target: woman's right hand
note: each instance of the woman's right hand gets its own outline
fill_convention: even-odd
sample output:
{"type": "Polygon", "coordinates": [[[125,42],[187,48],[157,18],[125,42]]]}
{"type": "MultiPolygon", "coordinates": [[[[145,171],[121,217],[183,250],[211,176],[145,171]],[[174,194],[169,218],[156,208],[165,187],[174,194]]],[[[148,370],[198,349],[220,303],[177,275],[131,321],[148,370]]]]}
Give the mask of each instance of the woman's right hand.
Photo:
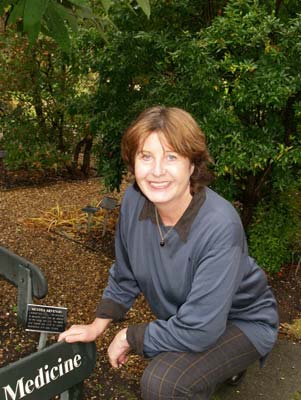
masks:
{"type": "Polygon", "coordinates": [[[102,334],[111,321],[111,319],[96,318],[91,324],[85,325],[73,325],[68,329],[60,334],[57,341],[66,341],[67,343],[82,342],[91,342],[96,340],[98,336],[102,334]]]}
{"type": "Polygon", "coordinates": [[[90,324],[88,325],[72,325],[70,328],[59,335],[58,341],[62,341],[64,340],[69,343],[78,342],[89,342],[93,341],[97,338],[96,329],[90,324]]]}

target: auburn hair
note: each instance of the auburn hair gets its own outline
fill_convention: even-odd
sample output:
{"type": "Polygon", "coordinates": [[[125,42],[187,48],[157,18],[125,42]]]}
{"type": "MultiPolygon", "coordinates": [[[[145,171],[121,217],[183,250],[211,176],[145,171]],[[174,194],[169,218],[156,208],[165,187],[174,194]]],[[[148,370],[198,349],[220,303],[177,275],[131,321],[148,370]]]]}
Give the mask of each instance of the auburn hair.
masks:
{"type": "Polygon", "coordinates": [[[141,113],[125,132],[122,138],[121,149],[122,158],[130,173],[134,173],[135,159],[137,153],[146,139],[151,133],[156,132],[163,134],[164,138],[174,151],[182,156],[187,157],[194,166],[194,170],[190,180],[190,189],[192,194],[199,191],[212,180],[212,175],[208,168],[208,163],[212,162],[206,144],[205,136],[198,124],[190,114],[182,109],[174,107],[168,107],[156,106],[147,109],[141,113]]]}

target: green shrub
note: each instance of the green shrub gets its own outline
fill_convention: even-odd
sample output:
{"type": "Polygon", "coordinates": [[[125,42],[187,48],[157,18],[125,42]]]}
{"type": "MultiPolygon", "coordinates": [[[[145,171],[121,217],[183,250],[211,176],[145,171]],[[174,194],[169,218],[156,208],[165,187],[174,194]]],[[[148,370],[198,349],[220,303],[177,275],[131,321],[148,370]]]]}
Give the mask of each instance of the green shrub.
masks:
{"type": "Polygon", "coordinates": [[[301,193],[298,189],[298,183],[288,190],[282,193],[278,199],[273,201],[268,204],[262,202],[257,208],[253,222],[249,227],[248,231],[249,241],[249,251],[251,256],[255,258],[259,265],[269,273],[273,273],[278,272],[285,263],[291,262],[292,258],[292,254],[300,252],[301,246],[301,211],[300,207],[301,197],[301,193]]]}
{"type": "Polygon", "coordinates": [[[32,121],[23,119],[24,120],[11,120],[7,127],[3,141],[3,145],[7,153],[5,160],[7,168],[13,170],[21,169],[30,170],[43,170],[50,169],[59,170],[64,167],[68,161],[69,156],[57,150],[57,147],[55,143],[46,142],[39,136],[39,132],[35,125],[32,121]]]}

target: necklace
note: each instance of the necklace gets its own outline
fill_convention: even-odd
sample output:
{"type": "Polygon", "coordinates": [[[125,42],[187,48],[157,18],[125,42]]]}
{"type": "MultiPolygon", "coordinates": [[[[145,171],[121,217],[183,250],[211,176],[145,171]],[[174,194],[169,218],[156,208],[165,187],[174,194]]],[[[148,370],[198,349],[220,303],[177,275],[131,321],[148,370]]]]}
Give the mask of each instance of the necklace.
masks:
{"type": "Polygon", "coordinates": [[[174,227],[175,226],[171,226],[171,228],[169,228],[167,232],[163,235],[160,225],[159,220],[157,209],[155,206],[155,213],[157,226],[160,236],[161,240],[160,241],[160,245],[161,247],[165,246],[165,239],[172,230],[174,227]]]}

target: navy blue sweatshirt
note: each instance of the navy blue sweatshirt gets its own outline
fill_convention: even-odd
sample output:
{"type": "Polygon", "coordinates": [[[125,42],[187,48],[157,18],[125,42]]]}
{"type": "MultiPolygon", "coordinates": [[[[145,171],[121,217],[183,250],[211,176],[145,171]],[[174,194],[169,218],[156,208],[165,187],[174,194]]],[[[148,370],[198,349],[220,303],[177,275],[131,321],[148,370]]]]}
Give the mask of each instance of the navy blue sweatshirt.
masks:
{"type": "MultiPolygon", "coordinates": [[[[233,206],[212,190],[208,188],[194,195],[189,206],[174,228],[167,234],[165,247],[160,246],[160,236],[155,217],[154,206],[139,190],[132,186],[125,192],[121,207],[115,242],[116,260],[110,271],[108,283],[96,313],[97,317],[120,319],[132,305],[139,293],[143,293],[157,319],[142,325],[130,325],[127,334],[128,340],[133,350],[148,357],[152,357],[161,352],[170,351],[185,351],[200,352],[205,350],[221,336],[230,322],[238,326],[248,337],[262,356],[270,352],[277,338],[278,318],[276,301],[268,285],[264,272],[248,254],[247,244],[240,218],[233,206]]],[[[169,227],[160,226],[164,233],[169,227]]]]}

